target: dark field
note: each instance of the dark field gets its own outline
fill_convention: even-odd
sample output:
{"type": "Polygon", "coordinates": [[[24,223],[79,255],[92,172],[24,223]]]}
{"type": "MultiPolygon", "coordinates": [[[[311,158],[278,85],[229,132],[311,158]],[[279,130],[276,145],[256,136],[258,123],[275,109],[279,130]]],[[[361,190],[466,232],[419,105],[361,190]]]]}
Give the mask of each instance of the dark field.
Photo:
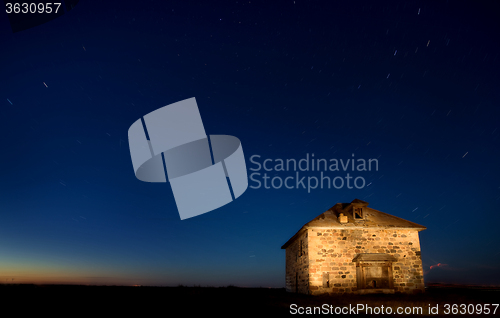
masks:
{"type": "Polygon", "coordinates": [[[102,313],[128,313],[136,309],[146,317],[152,316],[148,312],[156,312],[155,316],[168,317],[194,316],[198,317],[216,314],[220,316],[290,316],[305,315],[308,309],[314,312],[314,307],[318,307],[315,313],[335,315],[335,308],[349,314],[366,315],[366,307],[371,307],[372,315],[378,317],[387,315],[388,307],[392,309],[392,316],[438,316],[429,314],[429,305],[434,308],[438,306],[439,315],[454,316],[481,316],[500,317],[500,309],[493,305],[500,303],[500,289],[492,288],[436,286],[428,287],[425,294],[411,296],[407,295],[370,295],[312,296],[288,293],[283,289],[224,287],[137,287],[58,285],[0,285],[0,295],[3,305],[9,307],[10,299],[34,306],[42,306],[51,310],[62,308],[72,308],[71,316],[81,310],[96,310],[102,313]],[[397,314],[397,307],[402,307],[413,314],[397,314]],[[362,304],[364,308],[356,310],[362,304]],[[163,313],[158,316],[158,309],[163,313]]]}

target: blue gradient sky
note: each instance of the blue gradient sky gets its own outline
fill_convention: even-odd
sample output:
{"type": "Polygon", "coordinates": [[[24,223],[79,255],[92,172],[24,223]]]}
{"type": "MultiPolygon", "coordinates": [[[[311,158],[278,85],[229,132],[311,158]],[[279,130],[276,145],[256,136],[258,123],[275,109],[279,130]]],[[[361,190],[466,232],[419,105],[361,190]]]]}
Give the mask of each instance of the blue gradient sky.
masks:
{"type": "MultiPolygon", "coordinates": [[[[500,239],[498,234],[500,193],[499,170],[499,10],[481,1],[467,4],[430,1],[335,2],[327,1],[105,1],[82,1],[71,12],[40,26],[13,34],[5,14],[0,16],[0,105],[2,110],[0,171],[0,282],[53,282],[99,284],[114,284],[284,287],[285,281],[285,252],[280,248],[302,225],[339,202],[349,202],[356,198],[368,201],[372,207],[428,227],[420,235],[426,283],[435,282],[500,285],[500,239]],[[181,222],[169,184],[144,183],[134,177],[126,133],[134,121],[157,108],[195,96],[207,134],[228,134],[240,138],[249,169],[253,167],[249,157],[301,159],[314,152],[315,158],[379,158],[379,171],[357,173],[371,185],[358,189],[248,189],[239,199],[221,208],[181,222]]],[[[285,178],[294,173],[279,172],[275,175],[285,178]]]]}

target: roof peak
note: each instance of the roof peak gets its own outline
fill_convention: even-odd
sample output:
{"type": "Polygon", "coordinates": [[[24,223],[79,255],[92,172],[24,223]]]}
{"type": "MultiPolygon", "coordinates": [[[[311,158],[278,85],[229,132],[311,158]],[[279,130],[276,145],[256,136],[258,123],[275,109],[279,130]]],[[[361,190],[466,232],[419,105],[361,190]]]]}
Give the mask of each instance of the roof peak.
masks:
{"type": "Polygon", "coordinates": [[[286,248],[297,236],[308,228],[325,228],[349,230],[355,230],[359,229],[368,230],[397,230],[401,229],[421,231],[426,229],[426,227],[390,214],[379,211],[368,206],[368,202],[359,199],[355,199],[350,203],[338,203],[328,210],[322,213],[302,226],[300,230],[281,247],[286,248]]]}
{"type": "Polygon", "coordinates": [[[368,206],[369,203],[368,202],[355,198],[357,199],[355,199],[350,203],[353,204],[367,206],[368,206]]]}

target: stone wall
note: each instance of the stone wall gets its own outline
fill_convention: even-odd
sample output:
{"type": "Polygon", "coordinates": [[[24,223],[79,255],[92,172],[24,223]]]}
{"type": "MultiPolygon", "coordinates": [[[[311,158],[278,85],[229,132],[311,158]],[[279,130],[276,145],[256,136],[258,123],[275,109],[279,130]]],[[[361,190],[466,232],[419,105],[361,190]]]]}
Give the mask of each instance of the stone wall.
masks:
{"type": "Polygon", "coordinates": [[[290,292],[297,292],[307,294],[309,286],[309,274],[308,270],[309,268],[308,237],[307,231],[298,236],[286,249],[286,290],[290,292]]]}
{"type": "MultiPolygon", "coordinates": [[[[309,255],[309,289],[311,294],[336,293],[348,293],[357,291],[356,263],[351,261],[359,253],[383,253],[391,255],[397,259],[392,264],[392,271],[395,293],[415,293],[424,291],[423,271],[420,250],[418,231],[414,230],[393,230],[353,229],[349,230],[310,228],[307,232],[307,248],[309,255]],[[329,281],[325,284],[325,277],[329,281]]],[[[295,246],[289,257],[292,257],[297,247],[295,246]]],[[[287,247],[287,265],[289,260],[287,247]]],[[[293,244],[298,244],[298,240],[296,240],[293,244]]]]}

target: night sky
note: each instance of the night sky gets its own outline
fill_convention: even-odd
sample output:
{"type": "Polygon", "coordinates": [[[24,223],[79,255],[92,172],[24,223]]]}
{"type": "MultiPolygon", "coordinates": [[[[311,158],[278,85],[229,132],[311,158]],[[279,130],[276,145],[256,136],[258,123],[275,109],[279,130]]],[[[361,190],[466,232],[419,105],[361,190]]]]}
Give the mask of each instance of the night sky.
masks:
{"type": "MultiPolygon", "coordinates": [[[[367,201],[370,207],[428,227],[420,235],[425,283],[500,285],[500,168],[500,87],[499,68],[500,10],[489,2],[429,1],[107,1],[83,0],[72,10],[46,24],[13,33],[6,14],[0,14],[0,103],[1,111],[0,202],[0,282],[189,286],[285,287],[285,251],[279,248],[303,225],[339,202],[350,202],[356,198],[367,201]],[[137,119],[156,109],[195,96],[207,134],[228,134],[241,139],[249,176],[256,167],[249,159],[256,154],[261,159],[304,159],[307,155],[326,159],[377,158],[379,171],[349,172],[353,177],[361,176],[367,181],[363,188],[255,189],[256,183],[249,180],[249,187],[239,199],[211,212],[181,221],[169,183],[142,183],[134,175],[128,144],[128,129],[137,119]]],[[[294,171],[270,171],[269,177],[296,176],[294,171]]],[[[324,175],[345,177],[345,171],[326,171],[324,175]]],[[[300,172],[302,176],[318,176],[318,171],[300,172]]]]}

